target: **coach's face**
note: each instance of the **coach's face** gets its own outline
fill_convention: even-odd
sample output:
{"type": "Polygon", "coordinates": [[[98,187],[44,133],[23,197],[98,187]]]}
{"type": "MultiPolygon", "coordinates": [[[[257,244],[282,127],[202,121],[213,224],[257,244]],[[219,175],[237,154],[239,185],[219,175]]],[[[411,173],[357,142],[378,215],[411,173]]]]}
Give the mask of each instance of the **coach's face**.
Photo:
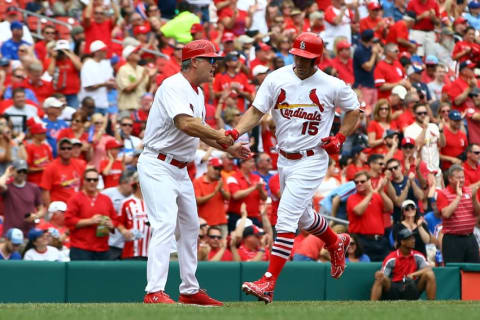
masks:
{"type": "Polygon", "coordinates": [[[197,57],[192,60],[197,70],[197,74],[199,81],[199,83],[212,82],[213,80],[216,64],[216,60],[215,58],[203,57],[197,57]]]}

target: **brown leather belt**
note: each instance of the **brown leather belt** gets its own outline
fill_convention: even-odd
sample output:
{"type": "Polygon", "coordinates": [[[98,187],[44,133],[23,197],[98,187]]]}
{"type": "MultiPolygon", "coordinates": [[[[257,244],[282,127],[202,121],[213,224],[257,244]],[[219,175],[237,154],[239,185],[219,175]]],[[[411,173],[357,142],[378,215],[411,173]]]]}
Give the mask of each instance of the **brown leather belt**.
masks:
{"type": "MultiPolygon", "coordinates": [[[[177,160],[172,158],[169,163],[170,164],[177,167],[181,169],[187,166],[188,163],[186,162],[181,162],[177,160]]],[[[166,157],[166,155],[159,153],[157,157],[157,159],[164,161],[165,161],[166,157]]]]}
{"type": "Polygon", "coordinates": [[[308,157],[314,155],[314,150],[310,149],[305,151],[305,154],[301,153],[289,153],[279,149],[279,153],[286,158],[290,160],[297,160],[301,159],[305,155],[308,157]]]}

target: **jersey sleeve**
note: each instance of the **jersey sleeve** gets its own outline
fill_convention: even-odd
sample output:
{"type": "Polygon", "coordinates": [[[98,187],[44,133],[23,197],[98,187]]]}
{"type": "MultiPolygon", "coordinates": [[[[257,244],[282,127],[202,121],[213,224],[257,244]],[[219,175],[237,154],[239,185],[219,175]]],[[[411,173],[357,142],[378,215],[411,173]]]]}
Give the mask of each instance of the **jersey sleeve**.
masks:
{"type": "Polygon", "coordinates": [[[382,271],[385,276],[390,277],[391,277],[393,270],[395,266],[395,259],[391,258],[393,259],[388,259],[384,264],[382,268],[382,271]]]}
{"type": "Polygon", "coordinates": [[[385,75],[383,69],[384,68],[379,67],[378,63],[374,71],[374,79],[375,87],[379,87],[386,83],[385,75]]]}
{"type": "Polygon", "coordinates": [[[188,101],[186,95],[182,90],[184,88],[169,84],[159,89],[159,94],[156,95],[155,100],[153,104],[159,106],[164,106],[167,116],[173,120],[176,116],[180,114],[185,114],[194,117],[193,111],[193,107],[188,101]]]}
{"type": "Polygon", "coordinates": [[[54,171],[52,165],[48,165],[44,170],[44,171],[42,175],[42,179],[40,185],[41,188],[45,190],[49,191],[52,189],[54,176],[53,177],[54,171]]]}
{"type": "Polygon", "coordinates": [[[441,216],[441,212],[443,209],[444,208],[448,206],[448,200],[444,193],[444,192],[439,190],[438,192],[437,190],[437,197],[436,201],[437,207],[441,216]]]}
{"type": "Polygon", "coordinates": [[[231,176],[227,178],[227,182],[228,188],[232,196],[233,196],[233,194],[240,190],[240,186],[236,178],[232,176],[231,176]]]}
{"type": "Polygon", "coordinates": [[[337,91],[335,103],[335,106],[337,106],[341,108],[343,112],[348,111],[357,110],[360,106],[357,95],[355,93],[351,87],[347,85],[342,81],[341,80],[341,85],[339,87],[337,91]]]}
{"type": "MultiPolygon", "coordinates": [[[[274,100],[273,94],[272,90],[273,86],[273,78],[271,73],[265,79],[261,86],[259,88],[253,102],[253,106],[263,113],[269,112],[273,106],[274,100]]],[[[280,94],[280,91],[277,93],[280,94]]]]}
{"type": "Polygon", "coordinates": [[[75,196],[72,196],[67,202],[67,209],[64,215],[65,221],[65,226],[71,230],[75,229],[76,225],[80,220],[79,216],[78,215],[80,209],[78,201],[77,201],[75,196]]]}
{"type": "Polygon", "coordinates": [[[333,9],[333,6],[330,6],[326,9],[325,14],[325,21],[326,21],[330,24],[335,25],[334,20],[336,17],[336,15],[333,9]]]}

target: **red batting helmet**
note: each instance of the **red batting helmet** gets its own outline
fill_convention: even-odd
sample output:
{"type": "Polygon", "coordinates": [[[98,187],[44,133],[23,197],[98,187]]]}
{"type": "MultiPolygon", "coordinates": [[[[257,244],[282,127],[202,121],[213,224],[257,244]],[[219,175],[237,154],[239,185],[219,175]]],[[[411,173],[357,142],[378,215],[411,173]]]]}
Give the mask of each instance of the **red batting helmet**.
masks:
{"type": "Polygon", "coordinates": [[[207,40],[195,40],[185,45],[182,51],[182,61],[190,59],[197,57],[212,57],[217,58],[221,57],[216,53],[215,47],[213,43],[207,40]]]}
{"type": "Polygon", "coordinates": [[[323,41],[319,36],[314,33],[310,32],[303,32],[295,39],[293,45],[292,49],[290,49],[289,53],[309,59],[314,59],[320,57],[323,53],[324,45],[323,41]]]}

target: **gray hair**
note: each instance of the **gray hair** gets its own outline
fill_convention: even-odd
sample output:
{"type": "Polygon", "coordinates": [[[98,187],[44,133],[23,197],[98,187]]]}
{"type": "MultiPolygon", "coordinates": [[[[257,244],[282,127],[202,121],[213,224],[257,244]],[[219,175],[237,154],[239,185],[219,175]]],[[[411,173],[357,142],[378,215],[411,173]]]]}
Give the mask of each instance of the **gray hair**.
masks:
{"type": "Polygon", "coordinates": [[[385,46],[385,52],[392,52],[396,49],[398,48],[397,44],[393,43],[387,43],[385,46]]]}
{"type": "Polygon", "coordinates": [[[191,68],[191,59],[187,59],[189,60],[182,61],[181,66],[181,71],[185,71],[191,68]]]}
{"type": "Polygon", "coordinates": [[[448,170],[448,176],[449,178],[452,177],[455,172],[463,171],[461,172],[465,171],[464,170],[462,166],[458,164],[453,164],[448,170]]]}

